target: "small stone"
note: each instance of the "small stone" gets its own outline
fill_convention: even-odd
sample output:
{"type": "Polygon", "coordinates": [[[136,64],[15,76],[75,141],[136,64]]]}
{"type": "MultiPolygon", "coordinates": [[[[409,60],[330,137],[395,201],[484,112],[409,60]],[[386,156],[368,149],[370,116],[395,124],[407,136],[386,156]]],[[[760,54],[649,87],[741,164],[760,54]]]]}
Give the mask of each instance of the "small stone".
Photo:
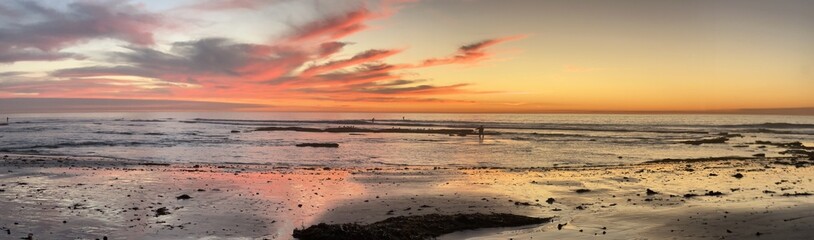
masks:
{"type": "Polygon", "coordinates": [[[169,210],[165,207],[161,207],[154,212],[156,212],[155,216],[157,217],[165,215],[169,215],[170,214],[169,210]]]}

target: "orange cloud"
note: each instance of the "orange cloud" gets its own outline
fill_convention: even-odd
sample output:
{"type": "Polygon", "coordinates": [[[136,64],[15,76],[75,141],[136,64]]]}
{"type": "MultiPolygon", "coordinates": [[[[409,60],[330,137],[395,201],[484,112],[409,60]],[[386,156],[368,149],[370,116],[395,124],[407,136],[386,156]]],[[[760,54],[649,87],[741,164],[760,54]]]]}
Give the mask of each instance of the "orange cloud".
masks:
{"type": "MultiPolygon", "coordinates": [[[[173,42],[168,51],[137,44],[124,47],[123,51],[107,53],[107,62],[115,65],[90,66],[52,71],[48,76],[23,81],[3,82],[1,96],[36,94],[41,97],[68,97],[79,94],[85,97],[117,97],[179,99],[254,99],[274,99],[288,101],[306,100],[323,101],[334,99],[338,101],[383,102],[461,102],[436,98],[442,95],[482,93],[467,90],[468,84],[436,85],[425,79],[410,79],[407,70],[449,64],[470,64],[485,60],[491,55],[487,48],[500,43],[522,38],[515,36],[485,40],[460,47],[452,57],[432,58],[417,64],[385,64],[390,57],[402,53],[403,49],[372,49],[360,52],[349,58],[337,59],[333,57],[351,43],[340,41],[344,37],[367,28],[367,21],[392,16],[403,1],[384,1],[376,12],[363,6],[345,13],[324,18],[305,24],[279,40],[261,44],[243,43],[225,38],[212,37],[189,41],[173,42]]],[[[190,8],[209,10],[247,8],[259,2],[234,0],[223,2],[203,2],[190,8]]]]}
{"type": "Polygon", "coordinates": [[[372,12],[364,7],[345,13],[309,23],[295,30],[292,35],[287,40],[291,42],[312,41],[332,41],[337,40],[349,35],[363,30],[367,28],[365,22],[374,19],[383,17],[383,15],[372,12]]]}
{"type": "Polygon", "coordinates": [[[452,64],[469,64],[484,60],[490,56],[485,50],[489,47],[505,42],[522,39],[526,37],[525,35],[515,35],[513,36],[485,40],[471,44],[462,46],[460,47],[455,55],[445,58],[433,58],[423,61],[419,66],[425,67],[452,64]]]}

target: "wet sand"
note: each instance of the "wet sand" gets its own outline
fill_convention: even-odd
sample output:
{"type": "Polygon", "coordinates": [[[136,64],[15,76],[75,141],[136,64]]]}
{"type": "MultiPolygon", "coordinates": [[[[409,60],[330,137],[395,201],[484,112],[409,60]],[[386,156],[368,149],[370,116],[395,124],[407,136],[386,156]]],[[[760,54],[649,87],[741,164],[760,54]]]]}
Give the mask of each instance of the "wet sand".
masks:
{"type": "Polygon", "coordinates": [[[445,235],[440,239],[579,239],[583,238],[634,239],[803,239],[814,234],[814,197],[806,194],[814,192],[814,173],[809,160],[792,161],[778,158],[681,160],[629,165],[544,168],[493,168],[421,167],[356,168],[294,167],[267,165],[213,164],[164,164],[89,157],[31,156],[10,155],[0,160],[0,226],[0,239],[21,239],[31,233],[35,239],[75,238],[98,239],[201,239],[291,239],[293,230],[321,223],[373,223],[393,217],[433,214],[448,215],[462,213],[507,213],[542,218],[555,217],[552,223],[513,228],[472,230],[445,235]]]}

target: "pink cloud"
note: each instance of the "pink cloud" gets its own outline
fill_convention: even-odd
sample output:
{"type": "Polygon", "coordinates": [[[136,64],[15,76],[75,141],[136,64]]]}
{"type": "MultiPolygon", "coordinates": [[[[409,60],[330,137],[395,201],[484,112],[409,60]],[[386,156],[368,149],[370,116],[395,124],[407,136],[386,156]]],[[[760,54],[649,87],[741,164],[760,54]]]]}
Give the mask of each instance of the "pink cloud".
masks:
{"type": "Polygon", "coordinates": [[[471,44],[461,46],[453,56],[444,58],[433,58],[423,61],[419,66],[425,67],[450,64],[469,64],[484,60],[491,55],[485,50],[492,46],[505,42],[517,40],[525,38],[525,35],[516,35],[505,37],[485,40],[471,44]]]}
{"type": "Polygon", "coordinates": [[[160,96],[165,97],[170,96],[170,90],[178,85],[165,82],[157,82],[149,83],[126,80],[97,78],[84,78],[82,79],[52,80],[34,79],[27,79],[24,81],[4,82],[0,83],[0,96],[7,97],[17,96],[21,94],[49,97],[70,97],[83,96],[106,97],[135,96],[147,97],[148,96],[160,96]]]}
{"type": "Polygon", "coordinates": [[[366,21],[380,16],[370,11],[366,7],[362,7],[353,11],[309,23],[299,28],[289,37],[289,41],[293,42],[317,40],[326,40],[331,41],[339,39],[356,32],[363,30],[367,28],[365,24],[366,21]]]}
{"type": "MultiPolygon", "coordinates": [[[[459,47],[452,56],[428,59],[417,64],[386,64],[387,60],[403,51],[399,49],[371,49],[357,53],[350,58],[338,59],[334,57],[350,43],[340,41],[344,37],[367,28],[369,20],[385,18],[393,14],[402,1],[385,1],[376,13],[363,7],[305,24],[278,41],[258,44],[242,43],[224,38],[205,38],[193,41],[176,41],[167,51],[149,47],[153,35],[127,34],[148,31],[148,27],[123,24],[121,35],[103,33],[103,37],[115,37],[133,43],[121,51],[109,53],[108,62],[117,66],[91,66],[53,71],[44,80],[15,85],[5,85],[2,89],[20,93],[35,93],[50,97],[63,97],[75,94],[94,96],[162,96],[173,99],[266,99],[270,97],[277,99],[313,99],[315,95],[329,99],[351,99],[377,101],[419,102],[440,101],[435,96],[483,93],[467,89],[469,84],[436,85],[426,79],[411,79],[417,77],[406,72],[412,69],[450,64],[470,64],[489,59],[492,53],[488,51],[492,46],[525,37],[514,36],[485,40],[459,47]],[[123,80],[115,77],[137,77],[156,80],[146,86],[123,80]]],[[[249,7],[255,1],[229,1],[225,2],[202,2],[207,9],[227,9],[249,7]]],[[[108,25],[100,24],[89,27],[106,30],[108,25]]]]}

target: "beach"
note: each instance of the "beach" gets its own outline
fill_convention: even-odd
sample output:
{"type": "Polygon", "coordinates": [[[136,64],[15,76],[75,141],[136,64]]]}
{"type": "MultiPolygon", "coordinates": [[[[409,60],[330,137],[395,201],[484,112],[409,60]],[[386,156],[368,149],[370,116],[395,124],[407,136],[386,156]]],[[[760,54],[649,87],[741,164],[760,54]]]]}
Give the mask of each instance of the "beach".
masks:
{"type": "Polygon", "coordinates": [[[814,1],[717,0],[703,1],[588,1],[252,0],[0,0],[0,240],[87,239],[99,240],[122,239],[426,240],[653,239],[814,239],[814,28],[814,1]]]}
{"type": "Polygon", "coordinates": [[[337,114],[305,113],[235,113],[224,116],[214,113],[140,113],[15,115],[0,136],[0,207],[0,239],[299,239],[303,240],[430,239],[692,239],[807,238],[814,226],[814,185],[811,165],[814,158],[814,120],[807,117],[687,115],[479,115],[447,114],[379,115],[374,123],[362,113],[337,114]],[[483,137],[476,129],[485,124],[483,137]]]}
{"type": "Polygon", "coordinates": [[[601,237],[611,239],[801,239],[811,235],[814,224],[814,173],[808,158],[698,159],[661,161],[648,163],[583,166],[526,168],[413,166],[405,167],[286,167],[258,164],[174,164],[91,157],[43,156],[8,154],[0,162],[0,215],[0,239],[20,239],[32,234],[35,239],[77,238],[86,239],[292,239],[292,231],[321,223],[353,223],[368,224],[394,217],[438,214],[505,213],[551,219],[548,223],[510,228],[492,228],[462,231],[444,235],[438,239],[584,239],[601,237]]]}

